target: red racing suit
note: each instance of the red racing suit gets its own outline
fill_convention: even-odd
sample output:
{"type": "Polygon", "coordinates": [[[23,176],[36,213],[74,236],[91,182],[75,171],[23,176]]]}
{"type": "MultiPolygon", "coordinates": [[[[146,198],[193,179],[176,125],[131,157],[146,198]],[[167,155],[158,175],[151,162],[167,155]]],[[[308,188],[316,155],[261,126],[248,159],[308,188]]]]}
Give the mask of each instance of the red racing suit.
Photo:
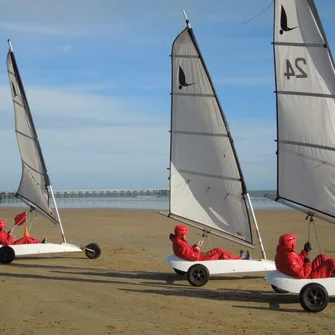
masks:
{"type": "Polygon", "coordinates": [[[199,247],[195,245],[191,246],[186,240],[178,236],[171,234],[170,238],[173,244],[173,250],[175,255],[180,258],[191,261],[215,260],[223,260],[241,259],[240,257],[232,254],[225,250],[220,248],[216,248],[209,251],[205,253],[201,252],[199,247]]]}
{"type": "Polygon", "coordinates": [[[303,279],[307,279],[326,278],[330,277],[335,271],[335,260],[327,255],[318,255],[311,263],[304,260],[309,257],[306,251],[302,250],[300,254],[287,248],[277,245],[277,252],[275,258],[275,263],[277,270],[285,274],[296,278],[303,279]]]}
{"type": "Polygon", "coordinates": [[[21,238],[20,239],[15,241],[14,244],[18,245],[19,244],[35,244],[40,243],[40,240],[34,238],[30,236],[25,236],[21,238]]]}
{"type": "Polygon", "coordinates": [[[29,236],[20,238],[19,240],[14,241],[14,240],[13,236],[8,233],[4,230],[0,230],[0,244],[1,244],[6,246],[16,244],[25,244],[40,243],[40,241],[39,240],[29,236]]]}
{"type": "Polygon", "coordinates": [[[14,244],[14,240],[13,236],[6,232],[5,230],[1,229],[0,232],[0,244],[7,246],[13,244],[14,244]]]}

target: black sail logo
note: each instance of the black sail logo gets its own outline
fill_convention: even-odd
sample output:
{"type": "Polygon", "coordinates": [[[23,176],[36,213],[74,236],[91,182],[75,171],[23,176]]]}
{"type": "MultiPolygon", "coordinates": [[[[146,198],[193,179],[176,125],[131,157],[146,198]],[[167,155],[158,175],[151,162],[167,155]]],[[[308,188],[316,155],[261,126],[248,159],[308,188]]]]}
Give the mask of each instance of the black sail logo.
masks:
{"type": "Polygon", "coordinates": [[[194,84],[195,83],[187,83],[186,81],[186,77],[184,72],[182,68],[181,67],[180,65],[179,68],[179,87],[177,88],[182,89],[184,87],[190,86],[194,84]]]}
{"type": "Polygon", "coordinates": [[[298,27],[298,26],[292,28],[288,27],[287,16],[286,12],[282,4],[281,6],[281,14],[280,25],[281,27],[280,34],[283,34],[283,32],[288,32],[298,27]]]}

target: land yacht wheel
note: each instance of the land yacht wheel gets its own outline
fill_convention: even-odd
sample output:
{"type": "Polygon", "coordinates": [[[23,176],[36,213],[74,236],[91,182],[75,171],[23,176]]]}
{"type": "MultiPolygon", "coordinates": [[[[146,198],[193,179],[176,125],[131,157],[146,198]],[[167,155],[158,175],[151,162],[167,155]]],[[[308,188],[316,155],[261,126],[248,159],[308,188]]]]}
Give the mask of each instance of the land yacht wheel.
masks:
{"type": "Polygon", "coordinates": [[[13,248],[9,246],[4,246],[0,248],[0,262],[4,264],[9,264],[14,260],[15,256],[15,252],[13,248]]]}
{"type": "Polygon", "coordinates": [[[299,294],[299,298],[301,306],[307,311],[310,312],[315,313],[320,312],[327,307],[329,300],[329,296],[327,290],[321,285],[317,283],[312,283],[304,286],[301,290],[299,294]]]}
{"type": "Polygon", "coordinates": [[[188,269],[187,274],[187,278],[190,284],[194,286],[200,287],[205,285],[208,281],[210,277],[210,275],[208,269],[204,265],[200,264],[195,264],[188,269]]]}
{"type": "Polygon", "coordinates": [[[85,248],[85,255],[90,259],[95,259],[99,258],[102,252],[102,251],[99,245],[95,243],[89,243],[85,248]]]}

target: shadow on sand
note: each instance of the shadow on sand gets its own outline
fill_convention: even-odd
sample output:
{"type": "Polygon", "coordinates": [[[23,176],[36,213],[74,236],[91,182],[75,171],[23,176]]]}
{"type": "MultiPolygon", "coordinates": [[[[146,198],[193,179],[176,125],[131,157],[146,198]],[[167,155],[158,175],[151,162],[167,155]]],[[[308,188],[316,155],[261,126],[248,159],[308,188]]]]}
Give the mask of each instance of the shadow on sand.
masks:
{"type": "MultiPolygon", "coordinates": [[[[135,292],[141,294],[152,294],[165,296],[188,297],[199,299],[206,299],[220,301],[245,302],[246,304],[231,306],[235,308],[266,310],[281,312],[290,312],[301,313],[305,311],[301,308],[287,308],[293,304],[299,304],[299,297],[295,294],[280,294],[276,293],[269,287],[269,291],[234,289],[230,289],[224,288],[215,290],[207,289],[203,287],[194,287],[189,284],[184,274],[182,276],[172,273],[147,272],[143,271],[136,272],[134,271],[114,272],[107,269],[85,268],[66,266],[40,265],[13,263],[10,267],[46,269],[50,275],[16,273],[0,272],[0,278],[32,278],[48,280],[110,284],[130,285],[137,286],[137,289],[124,287],[118,289],[125,292],[135,292]],[[146,285],[153,288],[144,288],[146,285]],[[173,284],[178,281],[178,285],[173,284]],[[249,304],[257,304],[252,306],[249,304]]],[[[224,282],[234,280],[249,280],[263,278],[260,276],[228,276],[220,277],[214,276],[209,280],[220,280],[224,282]]],[[[330,298],[330,303],[335,302],[335,298],[330,298]]]]}
{"type": "MultiPolygon", "coordinates": [[[[98,271],[90,272],[77,272],[55,271],[51,272],[60,273],[74,275],[94,276],[98,276],[118,278],[129,279],[135,279],[150,280],[150,282],[140,282],[139,284],[147,285],[148,286],[171,285],[178,281],[178,286],[182,285],[191,287],[187,280],[186,275],[178,275],[174,273],[151,272],[139,271],[135,271],[113,272],[109,271],[103,272],[98,271]]],[[[214,281],[246,280],[263,278],[263,276],[214,276],[209,280],[214,281]]]]}
{"type": "MultiPolygon", "coordinates": [[[[218,301],[229,301],[238,302],[255,303],[268,304],[268,307],[262,306],[234,305],[231,307],[248,309],[267,310],[278,312],[288,312],[303,313],[304,311],[301,306],[301,309],[281,307],[282,304],[286,305],[299,304],[299,299],[298,295],[292,294],[278,294],[272,291],[267,291],[232,289],[221,289],[214,291],[198,288],[191,288],[185,290],[185,288],[166,288],[165,290],[149,289],[142,290],[132,289],[127,289],[119,288],[124,291],[167,296],[190,297],[200,299],[206,299],[218,301]]],[[[330,303],[335,302],[335,298],[330,298],[330,303]]]]}

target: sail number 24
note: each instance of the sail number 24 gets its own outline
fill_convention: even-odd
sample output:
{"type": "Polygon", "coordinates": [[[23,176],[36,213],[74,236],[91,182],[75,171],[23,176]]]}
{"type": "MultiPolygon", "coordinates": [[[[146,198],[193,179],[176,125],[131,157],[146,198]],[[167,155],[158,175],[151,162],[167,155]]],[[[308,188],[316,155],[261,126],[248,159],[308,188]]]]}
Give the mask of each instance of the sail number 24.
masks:
{"type": "Polygon", "coordinates": [[[304,58],[296,58],[293,66],[290,60],[286,59],[286,71],[284,74],[288,80],[293,76],[297,78],[306,78],[308,77],[306,72],[303,70],[302,66],[306,65],[306,59],[304,58]]]}

